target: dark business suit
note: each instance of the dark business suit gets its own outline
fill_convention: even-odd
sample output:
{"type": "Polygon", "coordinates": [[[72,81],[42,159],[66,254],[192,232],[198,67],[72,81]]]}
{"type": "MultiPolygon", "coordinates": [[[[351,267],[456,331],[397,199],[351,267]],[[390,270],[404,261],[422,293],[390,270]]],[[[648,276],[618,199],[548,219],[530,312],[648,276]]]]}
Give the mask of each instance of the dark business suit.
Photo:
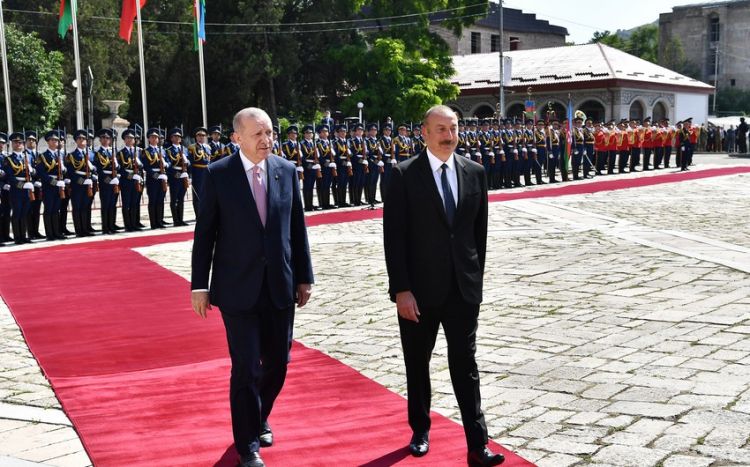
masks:
{"type": "Polygon", "coordinates": [[[481,165],[454,154],[458,191],[458,201],[455,217],[450,225],[426,154],[424,150],[420,155],[394,167],[384,208],[384,242],[391,300],[399,292],[412,291],[420,311],[419,324],[398,317],[407,375],[409,425],[415,433],[428,431],[431,390],[429,378],[429,363],[439,326],[443,326],[449,350],[448,355],[451,378],[461,413],[469,450],[484,447],[487,442],[487,432],[481,408],[478,369],[475,361],[477,318],[481,301],[487,230],[487,182],[484,169],[481,165]]]}
{"type": "Polygon", "coordinates": [[[208,289],[211,269],[210,302],[220,308],[226,329],[232,365],[230,388],[230,400],[234,438],[237,451],[243,456],[258,450],[261,424],[266,420],[285,379],[292,333],[296,284],[312,284],[313,275],[297,175],[294,164],[277,157],[269,157],[266,161],[267,213],[266,226],[262,224],[239,152],[208,166],[201,196],[201,214],[196,223],[192,256],[192,289],[208,289]]]}

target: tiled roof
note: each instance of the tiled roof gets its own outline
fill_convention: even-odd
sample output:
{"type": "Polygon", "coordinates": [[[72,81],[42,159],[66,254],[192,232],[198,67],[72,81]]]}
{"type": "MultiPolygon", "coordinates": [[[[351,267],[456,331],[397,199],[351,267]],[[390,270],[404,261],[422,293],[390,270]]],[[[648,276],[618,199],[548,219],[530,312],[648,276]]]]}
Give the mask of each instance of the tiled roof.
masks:
{"type": "MultiPolygon", "coordinates": [[[[703,90],[711,90],[712,86],[603,44],[586,44],[580,45],[506,52],[503,54],[512,57],[512,86],[544,85],[617,79],[659,84],[685,86],[703,90]]],[[[456,73],[452,81],[463,90],[470,89],[492,88],[499,86],[499,61],[498,52],[491,53],[454,56],[453,63],[456,73]]]]}
{"type": "MultiPolygon", "coordinates": [[[[537,19],[535,14],[531,13],[525,13],[521,10],[511,8],[503,7],[503,29],[508,32],[529,32],[546,33],[567,36],[569,31],[564,27],[551,25],[548,21],[537,19]]],[[[490,2],[488,16],[484,18],[477,20],[475,24],[491,28],[495,28],[499,27],[499,11],[497,3],[490,2]]]]}

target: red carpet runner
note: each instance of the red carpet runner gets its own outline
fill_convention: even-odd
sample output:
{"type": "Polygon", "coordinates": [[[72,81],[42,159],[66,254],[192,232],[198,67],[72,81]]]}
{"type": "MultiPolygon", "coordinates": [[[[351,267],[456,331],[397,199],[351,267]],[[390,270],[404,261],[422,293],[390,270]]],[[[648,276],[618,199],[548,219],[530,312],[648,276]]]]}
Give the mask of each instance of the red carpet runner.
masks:
{"type": "MultiPolygon", "coordinates": [[[[204,322],[193,315],[188,302],[189,286],[185,280],[131,250],[135,247],[191,239],[192,232],[68,245],[2,254],[0,292],[22,329],[28,343],[79,433],[94,463],[102,466],[167,465],[234,465],[228,406],[228,360],[222,325],[217,310],[204,322]]],[[[278,445],[262,451],[269,465],[343,466],[434,465],[458,465],[465,464],[463,434],[459,425],[435,413],[430,455],[418,460],[410,457],[404,448],[409,436],[404,399],[351,369],[315,350],[295,345],[289,378],[271,420],[278,445]]],[[[492,193],[492,201],[593,192],[747,172],[750,168],[734,167],[630,179],[612,180],[513,193],[492,193]]],[[[379,218],[382,211],[353,211],[309,216],[308,225],[379,218]]],[[[504,450],[510,466],[531,465],[524,460],[504,450]]]]}

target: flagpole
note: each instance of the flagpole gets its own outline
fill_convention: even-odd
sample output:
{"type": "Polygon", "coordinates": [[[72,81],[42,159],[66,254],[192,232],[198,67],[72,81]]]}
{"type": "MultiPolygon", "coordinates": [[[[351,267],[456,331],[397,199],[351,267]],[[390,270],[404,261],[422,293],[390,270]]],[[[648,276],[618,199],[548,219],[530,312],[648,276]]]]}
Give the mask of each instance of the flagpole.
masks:
{"type": "Polygon", "coordinates": [[[207,109],[206,98],[205,77],[204,62],[203,45],[203,41],[199,36],[198,41],[199,67],[200,73],[200,81],[202,104],[202,109],[203,127],[207,128],[207,109]]]}
{"type": "Polygon", "coordinates": [[[136,5],[136,17],[138,28],[138,47],[139,55],[140,77],[142,100],[143,126],[144,131],[147,131],[149,127],[148,124],[147,96],[144,61],[143,41],[141,15],[141,0],[134,0],[136,5]]]}
{"type": "Polygon", "coordinates": [[[77,129],[81,129],[84,127],[83,104],[82,89],[83,83],[81,77],[79,45],[77,22],[77,0],[69,0],[71,3],[72,23],[74,46],[74,55],[76,78],[76,115],[77,129]]]}
{"type": "Polygon", "coordinates": [[[7,127],[8,134],[13,133],[13,128],[12,113],[9,80],[9,76],[7,58],[7,53],[5,35],[5,28],[3,14],[3,8],[2,4],[3,0],[0,0],[0,47],[2,55],[2,68],[3,74],[6,109],[7,127]]]}

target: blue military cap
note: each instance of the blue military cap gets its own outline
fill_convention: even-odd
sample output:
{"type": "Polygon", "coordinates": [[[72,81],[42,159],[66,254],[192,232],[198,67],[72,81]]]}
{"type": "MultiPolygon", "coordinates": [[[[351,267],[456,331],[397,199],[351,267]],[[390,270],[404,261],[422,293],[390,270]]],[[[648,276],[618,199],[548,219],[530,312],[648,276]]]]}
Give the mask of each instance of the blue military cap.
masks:
{"type": "Polygon", "coordinates": [[[88,131],[84,129],[79,129],[74,132],[74,139],[76,140],[80,138],[88,138],[88,131]]]}
{"type": "Polygon", "coordinates": [[[162,135],[161,131],[157,128],[156,127],[152,127],[148,129],[146,133],[146,137],[149,138],[152,136],[157,136],[161,137],[162,135]]]}
{"type": "Polygon", "coordinates": [[[299,131],[297,125],[291,125],[287,128],[286,133],[288,134],[294,132],[294,133],[298,133],[299,131]]]}
{"type": "Polygon", "coordinates": [[[477,126],[477,121],[473,119],[471,119],[467,121],[468,126],[477,126]]]}
{"type": "Polygon", "coordinates": [[[347,129],[346,125],[342,124],[337,124],[335,128],[335,131],[338,132],[342,130],[346,130],[347,129]]]}
{"type": "Polygon", "coordinates": [[[2,132],[0,132],[0,143],[7,143],[8,138],[6,133],[2,132]]]}
{"type": "Polygon", "coordinates": [[[355,130],[364,129],[364,125],[360,123],[356,123],[353,129],[355,130]]]}
{"type": "Polygon", "coordinates": [[[303,133],[312,132],[313,132],[314,129],[312,125],[305,125],[303,128],[303,133]]]}
{"type": "Polygon", "coordinates": [[[24,135],[26,140],[32,139],[35,141],[38,139],[37,134],[35,131],[31,130],[27,130],[24,135]]]}
{"type": "Polygon", "coordinates": [[[458,121],[458,125],[461,126],[465,126],[465,121],[463,119],[459,119],[458,121]]]}
{"type": "Polygon", "coordinates": [[[107,128],[101,128],[97,134],[98,138],[106,137],[113,138],[113,133],[111,129],[107,128]]]}
{"type": "Polygon", "coordinates": [[[485,119],[483,120],[482,120],[480,124],[481,124],[481,126],[489,125],[490,124],[490,120],[485,119]]]}
{"type": "Polygon", "coordinates": [[[375,124],[368,124],[367,127],[367,131],[369,131],[373,129],[377,129],[377,125],[375,124]]]}
{"type": "Polygon", "coordinates": [[[231,136],[233,134],[237,132],[233,129],[235,128],[230,127],[227,131],[227,136],[231,136]]]}
{"type": "Polygon", "coordinates": [[[398,124],[397,129],[399,129],[399,130],[403,128],[405,129],[409,127],[408,126],[406,123],[400,123],[402,124],[398,124]]]}
{"type": "Polygon", "coordinates": [[[221,127],[217,125],[215,125],[208,128],[208,133],[210,134],[217,133],[221,134],[222,132],[221,127]]]}
{"type": "Polygon", "coordinates": [[[24,134],[20,132],[14,132],[10,134],[9,139],[11,141],[20,141],[24,142],[25,138],[24,134]]]}
{"type": "Polygon", "coordinates": [[[208,130],[206,128],[202,127],[196,127],[193,131],[193,136],[197,136],[198,134],[202,133],[206,135],[208,134],[208,130]]]}
{"type": "Polygon", "coordinates": [[[134,130],[129,128],[127,129],[125,129],[122,133],[122,138],[124,139],[128,137],[132,137],[135,138],[136,134],[134,130]]]}
{"type": "Polygon", "coordinates": [[[383,126],[383,130],[392,130],[392,125],[388,124],[387,124],[383,126]]]}
{"type": "Polygon", "coordinates": [[[93,129],[86,129],[86,133],[87,139],[94,139],[95,137],[95,133],[93,129]]]}
{"type": "Polygon", "coordinates": [[[170,130],[169,131],[167,136],[170,138],[173,136],[176,136],[183,137],[182,130],[179,128],[175,127],[170,130]]]}
{"type": "Polygon", "coordinates": [[[330,131],[330,129],[329,125],[325,124],[321,124],[323,125],[319,125],[316,129],[316,132],[321,133],[319,132],[326,131],[330,131]]]}
{"type": "Polygon", "coordinates": [[[274,125],[272,128],[273,132],[277,134],[281,133],[280,132],[280,130],[279,126],[274,125]]]}

